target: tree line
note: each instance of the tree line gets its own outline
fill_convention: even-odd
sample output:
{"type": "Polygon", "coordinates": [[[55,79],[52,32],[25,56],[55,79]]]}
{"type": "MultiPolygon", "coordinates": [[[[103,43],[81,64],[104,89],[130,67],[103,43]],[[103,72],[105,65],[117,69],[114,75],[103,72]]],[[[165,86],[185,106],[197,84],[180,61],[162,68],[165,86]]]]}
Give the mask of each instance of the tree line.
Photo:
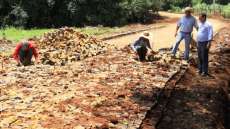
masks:
{"type": "MultiPolygon", "coordinates": [[[[109,26],[114,26],[126,24],[132,22],[145,22],[151,19],[151,15],[157,14],[160,9],[168,10],[174,6],[185,7],[197,3],[202,2],[211,3],[213,0],[0,0],[0,26],[11,26],[31,28],[34,27],[50,27],[73,26],[98,25],[109,26]]],[[[227,4],[229,0],[215,0],[223,4],[227,4]]]]}
{"type": "Polygon", "coordinates": [[[125,24],[129,22],[142,22],[146,21],[145,16],[148,15],[148,10],[153,10],[153,12],[157,12],[159,9],[161,1],[157,0],[0,0],[0,25],[22,26],[27,27],[49,27],[72,26],[97,25],[112,26],[125,24]]]}

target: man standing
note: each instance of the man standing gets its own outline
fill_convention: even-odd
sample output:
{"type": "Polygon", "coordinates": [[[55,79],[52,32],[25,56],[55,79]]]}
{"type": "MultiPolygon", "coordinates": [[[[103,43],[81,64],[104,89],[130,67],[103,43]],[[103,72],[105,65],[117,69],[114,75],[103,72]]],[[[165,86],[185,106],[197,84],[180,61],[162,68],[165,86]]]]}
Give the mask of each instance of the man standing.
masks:
{"type": "Polygon", "coordinates": [[[186,7],[184,10],[185,14],[186,15],[182,17],[178,22],[176,29],[175,37],[177,37],[176,43],[173,46],[172,53],[174,58],[175,56],[177,51],[180,43],[184,38],[185,41],[185,47],[184,58],[185,60],[189,60],[190,45],[192,37],[191,36],[191,35],[193,31],[193,27],[195,27],[198,31],[198,25],[196,20],[192,15],[192,11],[194,10],[190,7],[186,7]],[[178,32],[180,28],[180,32],[178,34],[178,32]]]}
{"type": "Polygon", "coordinates": [[[199,24],[199,29],[197,37],[198,45],[198,50],[199,66],[199,74],[203,76],[208,76],[208,56],[209,50],[211,46],[211,42],[213,39],[213,28],[211,24],[207,21],[207,15],[205,13],[201,13],[203,14],[200,14],[199,19],[200,23],[199,24]]]}
{"type": "Polygon", "coordinates": [[[38,58],[38,53],[36,48],[34,44],[34,41],[31,39],[27,40],[29,41],[24,41],[20,43],[17,45],[13,55],[14,59],[18,62],[18,66],[24,65],[25,66],[31,65],[32,63],[32,57],[34,56],[37,62],[38,58]]]}

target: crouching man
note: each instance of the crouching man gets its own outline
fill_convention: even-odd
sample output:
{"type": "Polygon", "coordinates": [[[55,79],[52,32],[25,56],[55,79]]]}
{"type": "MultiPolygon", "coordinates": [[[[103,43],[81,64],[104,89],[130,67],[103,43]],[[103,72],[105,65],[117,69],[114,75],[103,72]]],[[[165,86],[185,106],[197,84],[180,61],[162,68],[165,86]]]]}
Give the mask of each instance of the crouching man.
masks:
{"type": "Polygon", "coordinates": [[[199,74],[203,76],[207,76],[209,75],[208,70],[208,58],[209,50],[211,46],[211,42],[213,39],[213,28],[211,24],[207,21],[207,15],[205,13],[201,13],[203,14],[200,14],[199,19],[200,23],[199,24],[199,28],[197,37],[198,45],[198,50],[199,66],[199,74]]]}
{"type": "Polygon", "coordinates": [[[144,34],[143,32],[143,36],[142,34],[137,41],[131,46],[134,51],[135,51],[138,56],[139,61],[146,61],[146,56],[148,52],[153,52],[152,47],[151,48],[149,37],[150,37],[150,33],[146,32],[144,34]]]}
{"type": "Polygon", "coordinates": [[[17,61],[18,65],[19,66],[23,65],[25,66],[32,65],[32,57],[34,56],[36,60],[37,63],[38,61],[38,52],[34,44],[34,41],[31,39],[27,40],[29,41],[24,41],[19,43],[16,47],[13,55],[14,59],[17,61]]]}

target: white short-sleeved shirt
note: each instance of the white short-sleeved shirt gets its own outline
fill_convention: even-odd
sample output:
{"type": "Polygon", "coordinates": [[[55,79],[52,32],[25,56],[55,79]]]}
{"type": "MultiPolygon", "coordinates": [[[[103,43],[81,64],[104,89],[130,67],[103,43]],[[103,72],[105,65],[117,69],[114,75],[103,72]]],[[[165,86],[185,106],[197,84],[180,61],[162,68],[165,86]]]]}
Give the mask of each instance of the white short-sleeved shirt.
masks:
{"type": "Polygon", "coordinates": [[[197,36],[197,41],[200,42],[204,42],[209,41],[213,39],[213,28],[211,24],[212,23],[210,23],[207,21],[203,23],[199,23],[199,28],[197,36]]]}

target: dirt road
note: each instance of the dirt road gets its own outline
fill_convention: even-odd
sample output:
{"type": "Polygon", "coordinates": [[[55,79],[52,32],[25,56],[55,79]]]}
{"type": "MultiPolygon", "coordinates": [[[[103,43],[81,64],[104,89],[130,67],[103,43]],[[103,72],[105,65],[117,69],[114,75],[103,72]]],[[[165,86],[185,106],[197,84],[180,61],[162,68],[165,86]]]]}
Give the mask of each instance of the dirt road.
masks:
{"type": "MultiPolygon", "coordinates": [[[[165,27],[157,29],[152,30],[150,31],[152,35],[151,40],[152,38],[152,45],[153,45],[155,50],[157,50],[161,48],[170,47],[171,45],[175,40],[174,34],[175,32],[176,22],[168,22],[167,20],[170,19],[180,18],[183,14],[175,14],[163,12],[160,12],[160,15],[167,18],[165,22],[162,22],[153,24],[153,26],[165,26],[165,27]]],[[[125,46],[135,41],[137,38],[141,33],[137,33],[139,34],[135,34],[126,36],[123,37],[110,40],[108,40],[109,43],[114,44],[118,47],[120,48],[125,46]]],[[[213,24],[215,32],[227,25],[223,23],[223,21],[215,19],[209,19],[209,21],[213,24]]],[[[194,30],[195,34],[194,37],[196,36],[196,32],[194,30]]],[[[181,45],[181,48],[183,48],[183,45],[181,45]]]]}

